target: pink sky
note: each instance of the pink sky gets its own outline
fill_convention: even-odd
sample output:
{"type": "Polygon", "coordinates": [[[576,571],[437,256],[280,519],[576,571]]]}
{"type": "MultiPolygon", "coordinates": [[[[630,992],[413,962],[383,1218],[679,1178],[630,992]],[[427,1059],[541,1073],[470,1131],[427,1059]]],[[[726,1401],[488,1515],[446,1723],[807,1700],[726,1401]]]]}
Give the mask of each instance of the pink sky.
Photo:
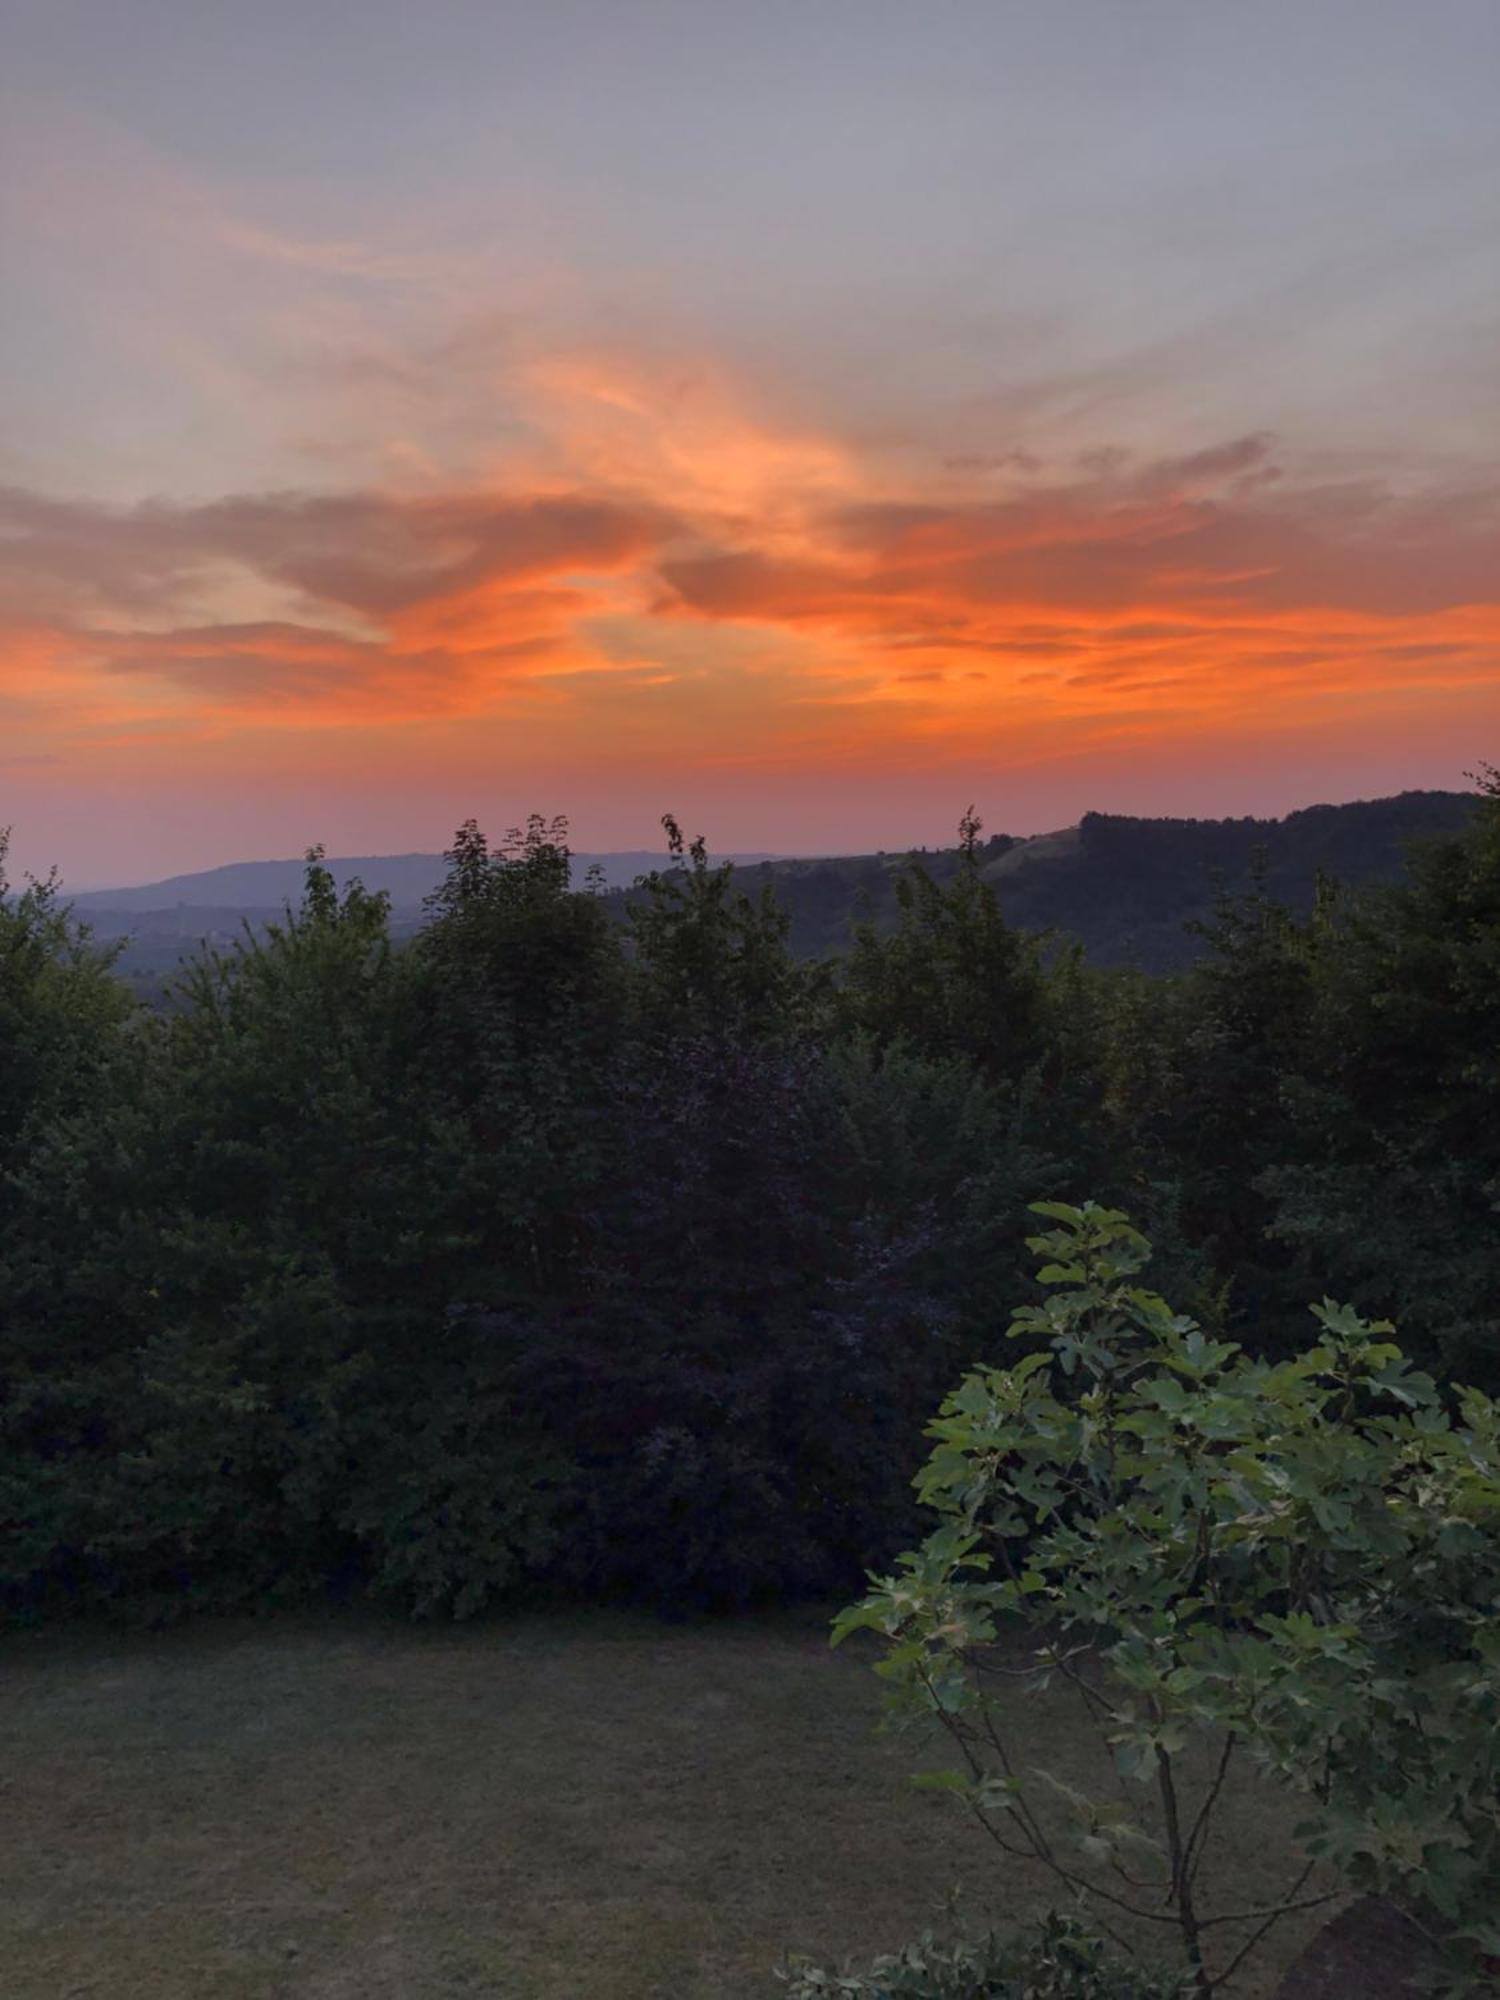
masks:
{"type": "Polygon", "coordinates": [[[146,6],[129,45],[82,31],[89,9],[63,1],[26,16],[0,183],[16,313],[1,356],[17,407],[0,458],[0,809],[23,867],[58,863],[79,887],[326,844],[335,852],[436,848],[468,813],[500,826],[533,808],[570,814],[581,847],[640,847],[670,807],[723,846],[818,851],[942,840],[972,798],[994,828],[1034,831],[1097,809],[1227,814],[1462,781],[1500,742],[1500,494],[1494,230],[1500,156],[1474,68],[1495,40],[1485,8],[1439,5],[1414,43],[1401,9],[1366,8],[1359,54],[1290,7],[1204,25],[1202,9],[1071,5],[1000,36],[997,8],[867,9],[858,50],[828,30],[840,9],[646,8],[617,48],[618,11],[566,6],[574,30],[505,9],[373,10],[359,49],[333,38],[335,9],[146,6]],[[1234,72],[1238,94],[1208,111],[1212,84],[1234,72]]]}

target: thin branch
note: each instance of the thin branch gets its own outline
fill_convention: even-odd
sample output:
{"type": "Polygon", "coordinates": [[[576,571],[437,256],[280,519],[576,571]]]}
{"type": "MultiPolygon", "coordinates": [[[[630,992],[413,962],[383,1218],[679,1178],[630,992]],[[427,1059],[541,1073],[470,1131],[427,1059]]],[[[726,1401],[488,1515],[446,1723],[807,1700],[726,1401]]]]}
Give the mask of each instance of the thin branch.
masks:
{"type": "Polygon", "coordinates": [[[1011,1813],[1023,1823],[1039,1854],[1043,1859],[1050,1860],[1052,1855],[1051,1843],[1022,1791],[1010,1757],[987,1703],[981,1707],[989,1740],[1000,1762],[1003,1773],[1013,1786],[1011,1813]]]}
{"type": "MultiPolygon", "coordinates": [[[[1052,1872],[1057,1878],[1087,1897],[1096,1897],[1140,1920],[1180,1928],[1177,1915],[1133,1903],[1090,1878],[1066,1866],[1055,1857],[1036,1853],[1033,1849],[1033,1856],[1052,1872]]],[[[971,1802],[971,1809],[983,1819],[983,1810],[971,1802]]]]}
{"type": "Polygon", "coordinates": [[[1175,1905],[1175,1920],[1179,1926],[1196,1987],[1203,1991],[1208,1984],[1200,1940],[1200,1928],[1193,1901],[1191,1877],[1188,1873],[1186,1850],[1182,1841],[1172,1757],[1157,1743],[1156,1758],[1159,1788],[1167,1836],[1171,1879],[1170,1897],[1175,1905]]]}
{"type": "MultiPolygon", "coordinates": [[[[994,1825],[987,1811],[972,1797],[966,1802],[989,1836],[1002,1850],[1018,1858],[1037,1860],[1063,1882],[1087,1895],[1095,1896],[1140,1919],[1176,1925],[1176,1916],[1141,1908],[1062,1864],[1057,1858],[1024,1798],[1013,1793],[1005,1812],[1031,1845],[1021,1850],[1005,1840],[994,1825]]],[[[954,1727],[955,1719],[938,1711],[944,1724],[955,1738],[975,1779],[984,1776],[983,1767],[974,1756],[965,1734],[954,1727]]],[[[920,1663],[917,1670],[930,1691],[930,1683],[920,1663]]]]}
{"type": "Polygon", "coordinates": [[[971,1798],[968,1802],[971,1811],[991,1840],[1007,1855],[1024,1861],[1043,1859],[1033,1847],[1024,1848],[1006,1840],[983,1809],[971,1798]]]}
{"type": "Polygon", "coordinates": [[[967,1662],[976,1672],[993,1677],[1016,1681],[1031,1681],[1048,1670],[1045,1666],[1033,1664],[1021,1667],[1007,1666],[987,1658],[976,1648],[967,1656],[967,1662]]]}
{"type": "Polygon", "coordinates": [[[1115,1855],[1111,1855],[1109,1864],[1111,1871],[1131,1888],[1143,1892],[1148,1892],[1160,1886],[1161,1884],[1132,1876],[1115,1855]]]}
{"type": "MultiPolygon", "coordinates": [[[[1101,1752],[1112,1774],[1114,1784],[1127,1811],[1134,1816],[1139,1816],[1138,1801],[1132,1797],[1121,1772],[1112,1746],[1102,1727],[1103,1720],[1113,1718],[1114,1711],[1099,1693],[1090,1687],[1085,1679],[1070,1668],[1065,1658],[1058,1660],[1057,1665],[1064,1676],[1077,1690],[1084,1701],[1085,1711],[1097,1736],[1101,1752]]],[[[1079,1648],[1071,1658],[1087,1649],[1079,1648]]]]}
{"type": "MultiPolygon", "coordinates": [[[[1277,1922],[1292,1909],[1309,1906],[1293,1902],[1284,1907],[1276,1909],[1265,1915],[1259,1926],[1241,1945],[1225,1969],[1214,1982],[1215,1986],[1227,1984],[1242,1963],[1261,1942],[1277,1922]]],[[[1309,1877],[1315,1864],[1310,1859],[1287,1893],[1293,1897],[1309,1877]]],[[[1338,1891],[1327,1897],[1320,1898],[1315,1901],[1328,1901],[1347,1891],[1338,1891]]]]}
{"type": "Polygon", "coordinates": [[[1070,1667],[1069,1660],[1076,1655],[1058,1656],[1047,1663],[1049,1667],[1055,1667],[1078,1691],[1085,1701],[1091,1714],[1109,1716],[1114,1714],[1108,1702],[1083,1677],[1070,1667]]]}
{"type": "Polygon", "coordinates": [[[1249,1922],[1264,1918],[1275,1920],[1287,1914],[1318,1907],[1345,1896],[1349,1891],[1342,1887],[1319,1895],[1288,1901],[1271,1908],[1219,1914],[1200,1920],[1200,1929],[1224,1924],[1249,1922]]]}
{"type": "Polygon", "coordinates": [[[1206,1847],[1206,1831],[1210,1816],[1222,1788],[1236,1743],[1235,1733],[1232,1729],[1227,1736],[1215,1776],[1197,1814],[1186,1845],[1184,1861],[1190,1880],[1195,1879],[1206,1847]]]}

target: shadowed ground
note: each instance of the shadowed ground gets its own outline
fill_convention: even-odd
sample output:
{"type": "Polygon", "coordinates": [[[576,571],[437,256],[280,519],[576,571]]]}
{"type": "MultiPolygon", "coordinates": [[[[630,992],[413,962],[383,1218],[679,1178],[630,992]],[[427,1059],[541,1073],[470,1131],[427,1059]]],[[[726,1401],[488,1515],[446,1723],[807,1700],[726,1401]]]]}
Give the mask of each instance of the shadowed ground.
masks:
{"type": "MultiPolygon", "coordinates": [[[[538,2000],[730,2000],[779,1992],[770,1972],[785,1946],[828,1957],[895,1945],[941,1916],[945,1893],[960,1884],[972,1929],[1045,1905],[1047,1886],[992,1855],[949,1800],[911,1789],[907,1773],[943,1753],[874,1733],[879,1694],[865,1655],[830,1652],[821,1619],[671,1628],[624,1617],[588,1616],[421,1630],[348,1621],[200,1627],[159,1636],[82,1633],[8,1640],[0,1652],[0,1989],[8,2000],[398,2000],[491,1994],[538,2000]]],[[[1285,1875],[1287,1814],[1279,1802],[1241,1792],[1213,1863],[1238,1896],[1260,1901],[1285,1875]]],[[[1068,1708],[1047,1700],[1031,1708],[1026,1754],[1097,1786],[1099,1769],[1068,1708]]],[[[1288,1926],[1244,1996],[1258,2000],[1319,1919],[1288,1926]]]]}

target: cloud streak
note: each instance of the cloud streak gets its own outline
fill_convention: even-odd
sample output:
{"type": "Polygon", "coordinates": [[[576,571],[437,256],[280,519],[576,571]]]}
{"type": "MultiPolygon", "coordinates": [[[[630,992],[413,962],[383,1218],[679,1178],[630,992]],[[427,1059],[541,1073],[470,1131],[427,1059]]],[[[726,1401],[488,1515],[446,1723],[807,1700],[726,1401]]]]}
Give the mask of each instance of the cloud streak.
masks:
{"type": "Polygon", "coordinates": [[[487,483],[446,491],[287,492],[118,507],[13,488],[0,493],[0,683],[9,761],[126,755],[151,731],[185,744],[253,724],[259,741],[321,729],[381,736],[440,721],[547,729],[554,755],[589,765],[623,739],[775,771],[810,769],[831,755],[876,769],[987,757],[1022,762],[1141,739],[1220,747],[1267,722],[1331,735],[1358,713],[1397,730],[1403,716],[1448,716],[1455,739],[1500,721],[1500,487],[1300,476],[1259,433],[1155,458],[1102,449],[1059,470],[1026,455],[936,468],[925,481],[846,442],[757,421],[711,369],[664,377],[595,353],[550,361],[531,384],[547,450],[487,483]]]}

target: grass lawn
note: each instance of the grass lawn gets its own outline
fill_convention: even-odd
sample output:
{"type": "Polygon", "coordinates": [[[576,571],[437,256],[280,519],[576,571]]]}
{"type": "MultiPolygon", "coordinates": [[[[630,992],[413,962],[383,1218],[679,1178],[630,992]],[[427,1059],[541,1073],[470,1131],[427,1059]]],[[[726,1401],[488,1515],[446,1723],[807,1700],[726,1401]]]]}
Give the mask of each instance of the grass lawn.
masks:
{"type": "MultiPolygon", "coordinates": [[[[960,1885],[973,1929],[1045,1904],[1045,1884],[995,1858],[950,1801],[909,1787],[921,1746],[874,1733],[879,1700],[867,1653],[829,1651],[822,1621],[745,1622],[686,1629],[597,1614],[426,1630],[345,1620],[203,1627],[158,1636],[81,1633],[8,1639],[0,1650],[0,1992],[6,2000],[402,2000],[480,1994],[528,2000],[735,2000],[780,1992],[769,1972],[785,1946],[829,1957],[897,1944],[939,1915],[946,1891],[960,1885]]],[[[1289,1812],[1277,1801],[1241,1791],[1212,1866],[1252,1903],[1285,1879],[1289,1812]]],[[[1029,1755],[1097,1784],[1097,1764],[1065,1704],[1037,1703],[1025,1743],[1029,1755]]],[[[1238,1991],[1257,2000],[1318,1918],[1288,1922],[1263,1973],[1238,1991]]]]}

